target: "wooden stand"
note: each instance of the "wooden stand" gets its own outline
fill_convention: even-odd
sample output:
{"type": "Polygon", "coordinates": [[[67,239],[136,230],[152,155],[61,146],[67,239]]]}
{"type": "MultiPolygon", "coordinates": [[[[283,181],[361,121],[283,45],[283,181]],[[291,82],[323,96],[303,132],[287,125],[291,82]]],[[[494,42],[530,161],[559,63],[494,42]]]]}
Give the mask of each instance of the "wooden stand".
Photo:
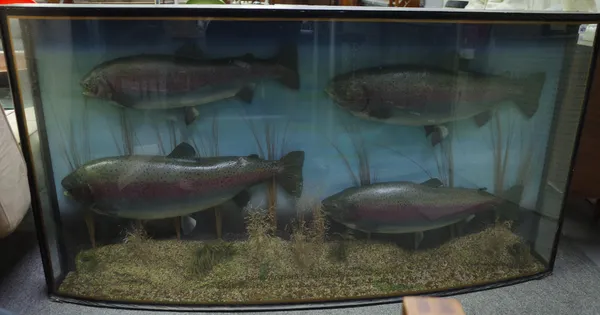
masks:
{"type": "Polygon", "coordinates": [[[95,224],[93,214],[91,211],[86,211],[84,215],[84,218],[88,231],[92,248],[96,248],[96,247],[95,224]]]}

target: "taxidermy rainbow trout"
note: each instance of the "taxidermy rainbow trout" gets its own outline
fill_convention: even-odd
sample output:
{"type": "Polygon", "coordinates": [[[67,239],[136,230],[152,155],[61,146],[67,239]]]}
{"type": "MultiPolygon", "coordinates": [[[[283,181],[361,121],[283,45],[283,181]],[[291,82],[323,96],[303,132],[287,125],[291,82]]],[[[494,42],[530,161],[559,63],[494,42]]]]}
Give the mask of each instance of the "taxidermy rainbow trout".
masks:
{"type": "Polygon", "coordinates": [[[424,126],[428,137],[432,133],[431,141],[434,146],[444,138],[443,129],[438,127],[444,124],[463,119],[474,118],[478,126],[484,125],[491,117],[490,112],[504,101],[510,100],[517,104],[523,114],[529,118],[536,113],[545,80],[545,73],[536,73],[520,79],[515,79],[494,75],[487,75],[474,72],[452,71],[434,67],[401,65],[367,68],[336,76],[329,83],[325,91],[338,105],[360,118],[394,124],[413,126],[424,126]]]}
{"type": "Polygon", "coordinates": [[[294,90],[299,90],[299,75],[297,69],[297,48],[292,46],[283,48],[277,56],[271,59],[259,59],[250,54],[237,58],[203,59],[199,49],[182,47],[175,55],[138,55],[119,58],[102,63],[90,71],[80,82],[85,96],[106,100],[127,108],[146,110],[183,108],[185,112],[186,125],[191,123],[198,117],[197,106],[235,97],[247,103],[251,103],[256,83],[263,80],[273,79],[294,90]]]}
{"type": "Polygon", "coordinates": [[[437,179],[432,179],[420,184],[409,182],[395,182],[379,183],[349,188],[327,198],[322,202],[324,212],[332,219],[352,229],[370,233],[400,234],[407,233],[417,233],[420,239],[416,243],[416,247],[422,239],[424,231],[430,230],[452,225],[461,221],[469,221],[477,213],[488,210],[504,205],[517,205],[521,198],[523,186],[516,186],[510,189],[505,193],[506,199],[491,194],[481,189],[454,188],[442,187],[442,183],[437,179]]]}
{"type": "Polygon", "coordinates": [[[64,178],[61,183],[66,194],[78,202],[87,206],[97,213],[124,218],[144,220],[172,218],[187,215],[214,207],[232,199],[242,207],[246,205],[250,198],[247,188],[275,177],[279,185],[289,194],[296,197],[301,196],[303,181],[302,171],[304,160],[304,152],[300,151],[291,152],[278,161],[263,160],[256,155],[197,158],[194,150],[188,143],[182,143],[168,156],[147,156],[139,155],[110,157],[93,160],[80,167],[64,178]]]}

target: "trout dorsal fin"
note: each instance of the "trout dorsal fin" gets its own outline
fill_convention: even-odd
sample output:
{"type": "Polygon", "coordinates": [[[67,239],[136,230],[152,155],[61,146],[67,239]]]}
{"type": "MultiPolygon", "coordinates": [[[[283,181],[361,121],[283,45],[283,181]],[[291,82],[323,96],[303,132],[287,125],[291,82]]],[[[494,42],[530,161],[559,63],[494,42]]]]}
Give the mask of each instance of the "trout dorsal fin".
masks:
{"type": "Polygon", "coordinates": [[[196,152],[194,148],[189,144],[185,142],[182,142],[166,157],[175,158],[193,158],[196,156],[196,152]]]}
{"type": "Polygon", "coordinates": [[[432,178],[426,181],[421,183],[421,185],[422,185],[435,188],[442,187],[443,185],[443,184],[440,179],[434,178],[432,178]]]}

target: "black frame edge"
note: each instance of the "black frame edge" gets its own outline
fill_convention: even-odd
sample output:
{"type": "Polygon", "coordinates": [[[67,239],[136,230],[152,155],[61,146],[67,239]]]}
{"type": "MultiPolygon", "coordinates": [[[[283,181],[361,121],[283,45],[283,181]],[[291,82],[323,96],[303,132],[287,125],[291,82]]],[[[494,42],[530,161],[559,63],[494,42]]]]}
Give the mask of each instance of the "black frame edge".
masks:
{"type": "MultiPolygon", "coordinates": [[[[31,37],[32,27],[28,20],[20,20],[23,44],[28,67],[27,71],[31,85],[32,100],[36,118],[38,136],[40,140],[40,153],[45,173],[45,183],[48,191],[51,209],[49,211],[52,215],[51,219],[55,229],[56,245],[60,256],[59,262],[61,270],[60,279],[66,276],[65,272],[70,269],[66,260],[68,256],[65,242],[59,205],[56,193],[56,185],[54,180],[54,176],[52,160],[47,133],[44,108],[38,82],[38,70],[36,56],[36,48],[31,37]]],[[[55,281],[59,284],[63,281],[55,281]]]]}
{"type": "Polygon", "coordinates": [[[198,17],[249,18],[249,11],[252,11],[252,19],[273,18],[284,20],[292,18],[299,19],[355,19],[366,20],[370,19],[411,20],[426,20],[430,23],[437,21],[452,21],[456,23],[463,21],[487,23],[492,23],[496,21],[507,22],[548,23],[571,23],[578,24],[595,23],[600,21],[600,14],[594,13],[538,11],[506,11],[492,10],[484,11],[457,9],[444,9],[369,7],[291,5],[264,6],[250,5],[104,5],[83,5],[71,4],[67,6],[58,6],[51,4],[38,4],[36,5],[8,5],[3,7],[8,16],[37,16],[41,18],[56,17],[70,18],[75,17],[105,18],[129,17],[138,19],[149,18],[169,18],[176,17],[185,18],[198,17]]]}
{"type": "Polygon", "coordinates": [[[0,15],[0,26],[2,37],[2,42],[9,78],[11,92],[17,120],[17,124],[20,140],[21,152],[26,163],[27,174],[31,200],[31,209],[33,214],[35,227],[39,246],[48,294],[51,294],[55,290],[54,271],[50,256],[50,251],[48,247],[48,242],[42,210],[38,191],[33,158],[26,123],[26,119],[18,81],[16,62],[13,54],[14,50],[10,36],[9,23],[6,10],[1,10],[0,15]]]}
{"type": "Polygon", "coordinates": [[[563,192],[562,205],[552,248],[550,264],[550,270],[553,270],[555,265],[557,252],[565,217],[565,206],[570,194],[570,188],[579,146],[583,129],[585,124],[585,116],[587,113],[590,92],[594,79],[598,79],[596,66],[599,61],[598,61],[600,45],[600,38],[599,34],[600,30],[596,30],[590,64],[590,70],[588,73],[582,107],[579,117],[579,121],[574,142],[574,149],[571,155],[566,183],[565,192],[563,192]]]}
{"type": "MultiPolygon", "coordinates": [[[[166,6],[123,7],[63,6],[49,5],[47,6],[7,6],[0,8],[2,39],[5,48],[10,81],[17,83],[11,85],[20,134],[27,134],[23,105],[17,79],[12,46],[8,32],[8,16],[33,16],[78,17],[91,16],[101,17],[142,16],[150,18],[157,17],[180,17],[184,18],[189,16],[235,18],[248,16],[247,8],[243,6],[222,8],[188,6],[177,8],[166,6]]],[[[319,18],[328,19],[402,19],[419,21],[429,19],[459,23],[466,20],[490,23],[494,21],[513,22],[526,21],[542,23],[600,23],[600,14],[533,13],[479,12],[467,12],[463,10],[443,11],[417,10],[357,10],[344,8],[329,9],[319,8],[289,10],[281,7],[252,8],[257,15],[252,18],[278,18],[282,20],[293,18],[310,20],[319,18]]],[[[33,161],[28,137],[22,137],[21,146],[26,160],[38,241],[45,246],[39,246],[50,298],[58,301],[93,306],[140,310],[195,311],[246,311],[309,310],[364,306],[370,306],[402,302],[402,297],[394,297],[345,301],[317,302],[302,302],[276,305],[262,304],[255,306],[236,305],[232,306],[184,306],[153,304],[139,304],[86,300],[57,294],[44,223],[33,167],[33,161]]],[[[464,288],[427,293],[433,296],[442,296],[455,295],[497,288],[542,278],[552,273],[554,266],[560,233],[564,218],[564,209],[561,209],[558,225],[548,269],[534,275],[464,288]]],[[[590,71],[587,80],[583,106],[575,141],[575,149],[579,144],[580,136],[592,81],[595,71],[590,71]]],[[[595,69],[599,43],[596,33],[591,69],[595,69]]],[[[577,149],[572,154],[567,186],[569,187],[577,149]]],[[[563,204],[567,197],[565,192],[563,204]]]]}
{"type": "Polygon", "coordinates": [[[354,299],[320,302],[302,302],[282,304],[258,304],[254,305],[246,304],[191,305],[163,304],[159,303],[153,304],[146,304],[115,302],[102,300],[93,300],[76,298],[60,294],[51,294],[51,299],[55,301],[92,307],[142,311],[187,312],[237,312],[241,313],[252,312],[299,311],[316,310],[339,309],[357,307],[369,307],[399,303],[402,303],[404,296],[415,296],[424,295],[438,297],[455,296],[470,293],[479,292],[509,286],[535,280],[542,279],[552,274],[552,270],[546,270],[532,275],[504,280],[488,284],[482,284],[465,288],[410,294],[401,296],[372,299],[354,299]]]}
{"type": "MultiPolygon", "coordinates": [[[[564,106],[564,98],[565,94],[564,90],[557,93],[554,103],[554,108],[552,112],[552,118],[550,124],[549,135],[545,144],[544,167],[542,171],[540,183],[538,187],[538,197],[535,207],[536,211],[541,211],[546,195],[546,191],[548,184],[548,180],[550,168],[549,165],[552,159],[557,133],[556,129],[564,106]]],[[[571,43],[566,46],[564,50],[564,55],[562,59],[562,68],[560,72],[560,78],[558,84],[567,83],[569,78],[565,78],[565,75],[568,75],[573,63],[574,54],[577,48],[577,44],[578,38],[573,38],[571,43]]],[[[537,222],[529,234],[533,239],[531,250],[541,257],[541,255],[535,251],[539,229],[541,222],[546,219],[542,216],[537,222]]],[[[550,270],[553,270],[553,261],[555,257],[554,248],[558,246],[556,238],[560,236],[555,234],[553,238],[549,262],[544,257],[543,261],[546,261],[550,270]]],[[[559,216],[560,217],[564,211],[564,201],[563,199],[559,216]]],[[[573,151],[577,150],[576,143],[573,151]]],[[[576,136],[579,134],[576,130],[576,136]]],[[[558,228],[558,219],[556,224],[558,228]]],[[[569,183],[566,184],[568,188],[569,183]]],[[[584,111],[583,107],[581,110],[584,111]]]]}

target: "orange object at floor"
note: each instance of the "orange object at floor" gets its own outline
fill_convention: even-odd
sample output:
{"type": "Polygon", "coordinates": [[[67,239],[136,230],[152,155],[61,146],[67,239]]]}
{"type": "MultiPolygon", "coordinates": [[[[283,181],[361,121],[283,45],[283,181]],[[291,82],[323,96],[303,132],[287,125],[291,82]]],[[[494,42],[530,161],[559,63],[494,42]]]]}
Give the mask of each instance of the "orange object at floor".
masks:
{"type": "Polygon", "coordinates": [[[459,301],[455,299],[451,298],[425,297],[404,297],[402,307],[403,315],[466,315],[459,301]]]}

